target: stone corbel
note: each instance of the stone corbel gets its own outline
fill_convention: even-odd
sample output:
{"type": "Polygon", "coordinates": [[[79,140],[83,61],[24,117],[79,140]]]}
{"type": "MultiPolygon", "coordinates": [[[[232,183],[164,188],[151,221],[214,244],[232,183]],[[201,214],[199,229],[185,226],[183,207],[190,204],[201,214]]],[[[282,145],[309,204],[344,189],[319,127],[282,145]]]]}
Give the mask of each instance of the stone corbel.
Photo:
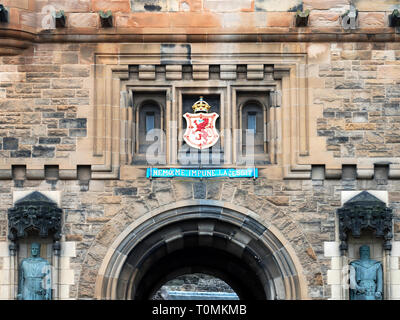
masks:
{"type": "Polygon", "coordinates": [[[100,11],[99,14],[101,23],[101,27],[104,28],[114,27],[113,26],[113,22],[112,11],[110,10],[106,11],[108,12],[100,11]]]}
{"type": "Polygon", "coordinates": [[[65,28],[66,22],[66,17],[64,13],[65,12],[61,10],[61,11],[56,12],[54,16],[55,22],[56,29],[57,28],[65,28]]]}
{"type": "Polygon", "coordinates": [[[306,27],[308,23],[309,16],[310,10],[308,9],[303,12],[302,13],[299,9],[297,12],[295,17],[296,17],[295,23],[296,27],[306,27]]]}
{"type": "Polygon", "coordinates": [[[0,4],[0,23],[8,23],[9,21],[9,16],[8,11],[4,6],[3,4],[0,4]]]}
{"type": "Polygon", "coordinates": [[[392,27],[400,27],[400,13],[398,9],[395,9],[389,16],[389,26],[392,27]]]}

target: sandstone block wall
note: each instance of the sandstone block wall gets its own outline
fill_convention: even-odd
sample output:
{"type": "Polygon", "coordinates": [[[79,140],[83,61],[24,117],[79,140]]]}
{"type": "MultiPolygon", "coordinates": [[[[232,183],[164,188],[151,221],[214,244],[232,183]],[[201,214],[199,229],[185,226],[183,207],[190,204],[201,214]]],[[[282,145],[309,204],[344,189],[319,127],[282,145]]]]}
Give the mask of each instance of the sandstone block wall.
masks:
{"type": "MultiPolygon", "coordinates": [[[[399,123],[400,119],[400,48],[397,29],[388,26],[388,15],[396,8],[400,8],[398,1],[336,0],[287,0],[283,1],[255,0],[231,1],[226,0],[100,1],[2,0],[10,13],[10,23],[0,26],[0,96],[0,295],[4,298],[11,298],[10,259],[7,250],[7,209],[13,206],[13,192],[18,191],[59,191],[63,213],[63,252],[61,256],[61,297],[67,299],[93,299],[99,269],[109,247],[126,226],[141,219],[154,210],[183,201],[218,201],[236,205],[251,211],[266,225],[272,225],[282,232],[295,250],[305,273],[308,297],[315,299],[341,298],[337,290],[338,268],[336,211],[341,205],[341,191],[375,190],[388,191],[388,204],[394,211],[394,241],[400,241],[399,123]],[[207,180],[173,179],[147,180],[142,171],[123,164],[114,179],[86,179],[85,185],[79,179],[79,166],[95,166],[103,163],[93,155],[93,128],[96,124],[93,116],[96,58],[99,53],[122,60],[124,55],[145,51],[160,56],[148,42],[163,43],[166,53],[187,57],[191,42],[198,43],[206,53],[215,41],[223,55],[248,53],[249,42],[262,46],[270,41],[283,44],[260,52],[284,56],[287,52],[304,56],[306,62],[299,77],[307,80],[308,129],[312,153],[304,155],[297,163],[308,167],[309,176],[293,179],[283,179],[282,165],[265,169],[257,180],[237,179],[211,179],[207,180]],[[358,28],[352,31],[342,30],[340,16],[350,8],[351,3],[359,10],[358,28]],[[66,11],[67,29],[55,29],[47,20],[51,7],[66,11]],[[309,27],[295,29],[294,16],[297,9],[310,9],[309,27]],[[101,29],[98,10],[113,10],[114,28],[101,29]],[[48,166],[58,166],[58,174],[51,176],[48,166]],[[168,44],[175,42],[180,45],[171,50],[168,44]]],[[[138,79],[146,83],[157,83],[158,65],[152,61],[137,63],[138,79]]],[[[165,80],[182,80],[182,66],[166,65],[165,80]]],[[[220,82],[236,79],[235,64],[225,64],[220,71],[220,82]]],[[[197,66],[192,78],[208,85],[210,70],[197,66]]],[[[398,276],[398,247],[396,243],[390,267],[394,278],[398,276]]],[[[392,298],[400,298],[398,280],[391,283],[393,290],[392,298]]],[[[253,62],[254,55],[246,60],[261,72],[263,64],[253,62]]],[[[259,72],[250,73],[250,81],[259,78],[259,72]]],[[[127,71],[117,65],[115,73],[127,71]]],[[[267,65],[281,63],[265,61],[267,65]]]]}

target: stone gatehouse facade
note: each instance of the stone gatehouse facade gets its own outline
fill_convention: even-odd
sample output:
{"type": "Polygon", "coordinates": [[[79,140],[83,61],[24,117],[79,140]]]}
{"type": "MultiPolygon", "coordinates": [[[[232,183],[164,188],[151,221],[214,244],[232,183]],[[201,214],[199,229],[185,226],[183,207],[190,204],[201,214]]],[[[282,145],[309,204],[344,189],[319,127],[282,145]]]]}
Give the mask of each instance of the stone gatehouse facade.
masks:
{"type": "Polygon", "coordinates": [[[370,245],[372,258],[382,262],[384,275],[384,299],[400,299],[400,235],[399,231],[400,185],[400,58],[399,29],[393,23],[394,9],[400,9],[400,1],[340,0],[234,0],[78,0],[2,0],[7,19],[0,23],[0,299],[17,298],[19,263],[28,256],[32,241],[41,242],[41,256],[52,264],[53,299],[149,299],[163,283],[179,275],[201,271],[224,279],[243,299],[348,299],[348,262],[359,258],[357,249],[363,244],[370,245]],[[184,117],[201,95],[220,117],[216,124],[221,136],[211,152],[194,152],[195,163],[188,161],[189,149],[183,138],[185,126],[184,117]],[[150,168],[236,169],[252,167],[258,170],[258,177],[180,177],[158,178],[146,175],[150,168]],[[365,222],[360,215],[361,234],[346,228],[337,211],[355,201],[368,212],[384,206],[385,227],[376,222],[381,211],[365,222]],[[39,201],[49,203],[61,210],[59,228],[37,218],[39,201]],[[15,212],[37,215],[19,233],[15,231],[22,221],[13,219],[15,212]],[[307,26],[297,26],[297,11],[308,12],[307,26]],[[160,135],[149,142],[145,137],[149,127],[159,130],[160,135]],[[112,12],[111,26],[107,26],[98,11],[112,12]],[[249,150],[246,143],[249,131],[254,133],[254,148],[249,150]],[[150,161],[147,154],[155,140],[157,155],[150,161]],[[38,231],[44,224],[49,232],[42,234],[38,231]]]}

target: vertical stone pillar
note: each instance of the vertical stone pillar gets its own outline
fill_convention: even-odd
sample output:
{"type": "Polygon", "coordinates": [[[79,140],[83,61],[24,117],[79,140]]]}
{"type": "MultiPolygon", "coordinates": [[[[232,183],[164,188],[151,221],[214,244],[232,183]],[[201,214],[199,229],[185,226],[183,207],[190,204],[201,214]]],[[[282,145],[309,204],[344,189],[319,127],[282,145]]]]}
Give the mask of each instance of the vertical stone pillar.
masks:
{"type": "Polygon", "coordinates": [[[74,271],[70,265],[70,258],[76,256],[75,242],[70,241],[68,242],[60,242],[61,250],[59,258],[59,300],[71,300],[70,293],[70,286],[75,284],[75,280],[74,271]]]}
{"type": "Polygon", "coordinates": [[[331,296],[330,300],[340,300],[344,299],[343,285],[342,281],[343,277],[343,268],[345,261],[343,261],[346,257],[341,256],[339,248],[340,242],[336,241],[332,241],[330,242],[324,242],[324,257],[331,257],[331,268],[327,272],[327,282],[329,286],[330,284],[331,290],[331,296]]]}
{"type": "Polygon", "coordinates": [[[383,269],[383,296],[385,300],[390,300],[391,298],[391,276],[390,259],[390,255],[388,251],[384,250],[382,265],[383,269]]]}
{"type": "Polygon", "coordinates": [[[12,266],[13,257],[9,254],[8,243],[6,242],[1,242],[0,245],[0,299],[3,300],[13,299],[12,292],[12,285],[11,281],[13,273],[12,266]]]}
{"type": "Polygon", "coordinates": [[[59,294],[60,279],[59,278],[60,270],[59,263],[59,259],[61,247],[59,242],[57,240],[53,245],[53,257],[52,266],[53,264],[52,273],[52,283],[53,295],[52,299],[54,300],[58,300],[60,299],[59,294]]]}
{"type": "Polygon", "coordinates": [[[9,254],[10,260],[9,258],[10,263],[9,266],[10,282],[9,280],[10,286],[10,292],[9,299],[12,300],[17,298],[18,290],[18,254],[17,245],[13,243],[9,245],[9,254]]]}
{"type": "Polygon", "coordinates": [[[339,259],[341,264],[340,266],[341,274],[341,300],[349,300],[349,294],[350,296],[349,289],[349,280],[350,272],[349,266],[350,260],[347,254],[343,254],[339,259]]]}
{"type": "MultiPolygon", "coordinates": [[[[390,270],[389,275],[390,273],[389,280],[390,290],[389,295],[386,297],[391,300],[400,300],[400,270],[399,266],[400,252],[400,241],[393,241],[392,244],[392,248],[390,256],[388,257],[390,262],[390,266],[388,266],[390,270]]],[[[386,278],[385,280],[385,285],[386,283],[386,278]]]]}

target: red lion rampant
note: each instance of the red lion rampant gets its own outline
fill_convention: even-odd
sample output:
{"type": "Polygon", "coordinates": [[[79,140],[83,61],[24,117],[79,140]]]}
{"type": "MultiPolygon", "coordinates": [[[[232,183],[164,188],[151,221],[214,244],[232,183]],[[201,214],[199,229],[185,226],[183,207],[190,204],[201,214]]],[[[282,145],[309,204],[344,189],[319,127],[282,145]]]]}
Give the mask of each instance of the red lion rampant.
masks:
{"type": "Polygon", "coordinates": [[[215,122],[219,115],[217,113],[207,114],[191,114],[187,113],[182,116],[186,119],[187,125],[186,131],[183,136],[183,138],[187,144],[191,147],[195,148],[200,149],[208,148],[214,145],[219,139],[219,135],[215,127],[215,122]]]}
{"type": "Polygon", "coordinates": [[[194,132],[200,132],[200,133],[197,139],[198,140],[204,139],[206,143],[207,141],[209,136],[205,129],[206,129],[209,123],[209,119],[207,118],[206,118],[200,123],[197,122],[199,121],[194,121],[194,123],[196,126],[196,128],[194,132]]]}

